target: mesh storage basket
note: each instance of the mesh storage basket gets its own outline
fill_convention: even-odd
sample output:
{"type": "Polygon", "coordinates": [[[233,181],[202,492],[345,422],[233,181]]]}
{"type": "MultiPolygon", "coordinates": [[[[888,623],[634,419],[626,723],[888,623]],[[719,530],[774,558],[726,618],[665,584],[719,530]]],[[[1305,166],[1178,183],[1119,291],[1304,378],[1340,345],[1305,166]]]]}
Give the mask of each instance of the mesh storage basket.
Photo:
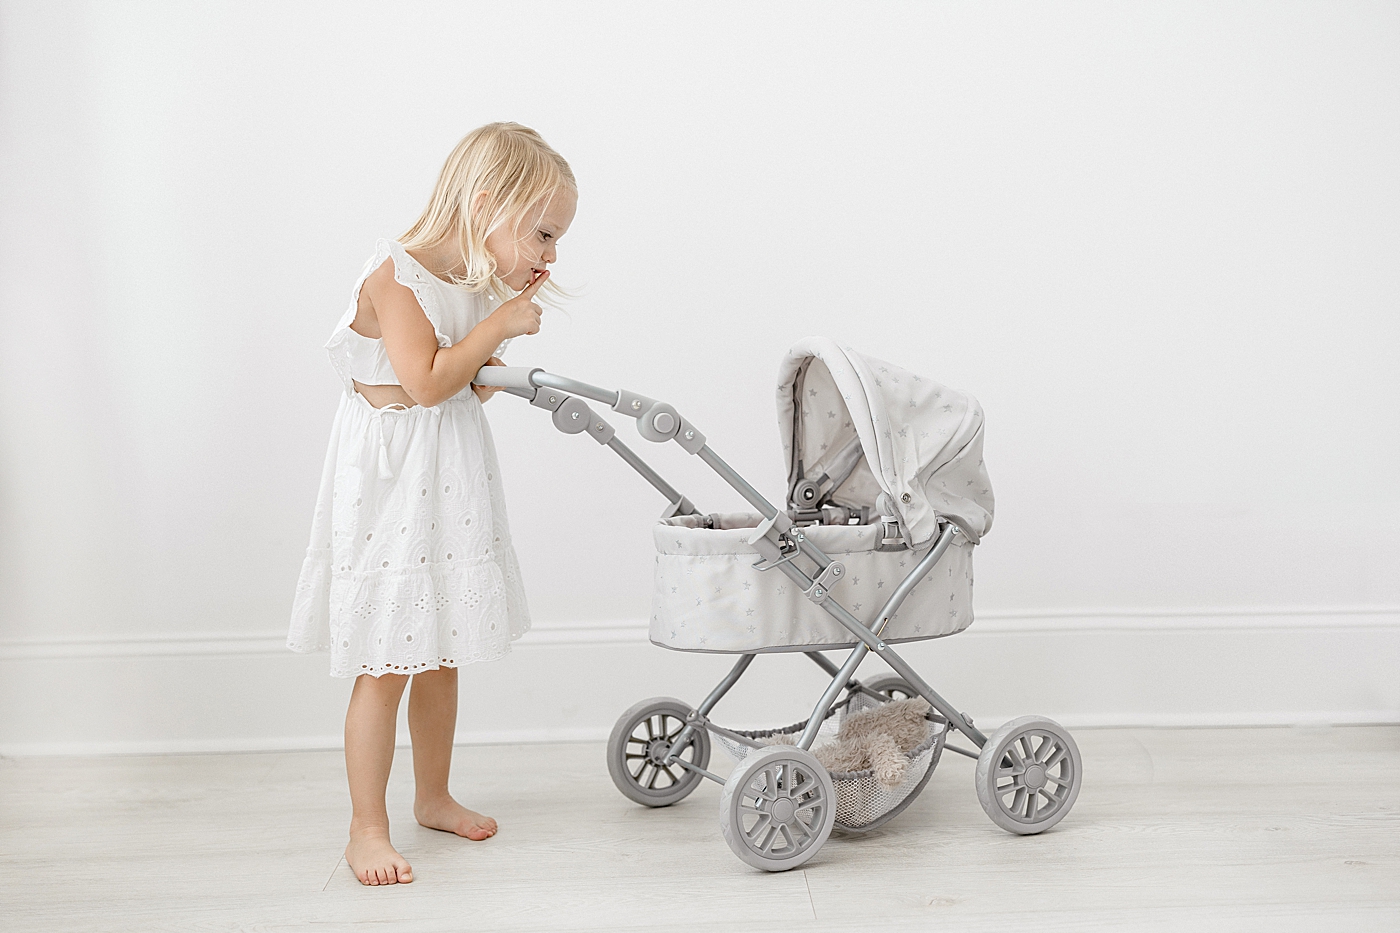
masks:
{"type": "MultiPolygon", "coordinates": [[[[837,797],[835,828],[849,832],[863,832],[873,829],[894,817],[913,801],[931,776],[940,758],[947,735],[947,720],[935,713],[929,713],[927,738],[906,754],[909,761],[904,779],[898,786],[888,787],[879,781],[872,770],[848,772],[829,771],[837,797]]],[[[861,694],[855,694],[834,707],[818,732],[818,744],[835,739],[840,723],[846,715],[881,705],[878,701],[861,694]]],[[[807,719],[789,726],[771,730],[746,731],[731,730],[736,734],[756,741],[790,735],[795,737],[806,728],[807,719]]],[[[755,749],[718,733],[712,733],[713,737],[736,762],[741,762],[755,749]]]]}

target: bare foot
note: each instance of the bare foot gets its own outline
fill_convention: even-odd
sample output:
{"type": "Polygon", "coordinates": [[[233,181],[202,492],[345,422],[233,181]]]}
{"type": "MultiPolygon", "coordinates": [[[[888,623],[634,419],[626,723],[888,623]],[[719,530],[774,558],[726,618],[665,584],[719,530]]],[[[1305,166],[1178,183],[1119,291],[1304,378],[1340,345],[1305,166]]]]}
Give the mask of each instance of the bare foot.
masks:
{"type": "Polygon", "coordinates": [[[352,831],[350,841],[345,851],[346,860],[362,884],[372,886],[413,882],[412,869],[391,844],[386,830],[370,830],[352,831]]]}
{"type": "Polygon", "coordinates": [[[414,813],[417,821],[425,827],[453,833],[475,841],[482,841],[496,834],[498,826],[495,820],[461,806],[452,797],[445,795],[432,801],[415,801],[414,813]]]}

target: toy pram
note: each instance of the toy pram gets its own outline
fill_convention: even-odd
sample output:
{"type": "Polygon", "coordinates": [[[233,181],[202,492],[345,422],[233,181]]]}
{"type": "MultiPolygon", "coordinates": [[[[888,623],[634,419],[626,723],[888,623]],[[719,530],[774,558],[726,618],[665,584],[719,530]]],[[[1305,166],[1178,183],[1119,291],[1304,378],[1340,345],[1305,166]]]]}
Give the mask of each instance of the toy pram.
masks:
{"type": "Polygon", "coordinates": [[[531,368],[485,367],[475,382],[500,387],[552,412],[554,425],[566,433],[585,433],[612,449],[666,497],[669,504],[655,530],[657,553],[650,633],[652,642],[674,650],[739,654],[736,665],[698,706],[664,696],[639,702],[620,717],[608,742],[608,770],[622,794],[650,808],[673,805],[707,778],[722,784],[720,824],[723,836],[738,857],[757,868],[778,872],[802,865],[820,849],[834,828],[857,833],[883,824],[915,800],[945,750],[975,758],[978,800],[995,824],[1015,834],[1039,833],[1061,820],[1076,801],[1082,772],[1079,750],[1068,732],[1052,720],[1030,716],[1014,719],[987,736],[929,685],[898,655],[893,645],[959,633],[973,621],[971,550],[991,526],[993,497],[982,457],[982,410],[973,397],[826,340],[810,337],[792,348],[781,368],[778,392],[779,423],[789,467],[786,509],[773,506],[708,446],[705,436],[670,405],[624,390],[606,390],[531,368]],[[802,652],[833,678],[807,720],[782,729],[748,732],[721,728],[708,716],[760,653],[802,652]],[[921,697],[930,705],[896,786],[877,780],[872,769],[829,772],[811,751],[818,739],[898,698],[921,697]],[[673,441],[704,461],[757,510],[756,514],[702,514],[616,437],[613,427],[582,400],[595,400],[636,419],[640,435],[653,442],[673,441]],[[712,735],[739,761],[727,781],[708,770],[712,735]],[[872,650],[895,672],[860,681],[854,674],[872,650]],[[981,753],[946,744],[951,731],[962,733],[981,753]],[[840,665],[820,652],[850,650],[840,665]]]}

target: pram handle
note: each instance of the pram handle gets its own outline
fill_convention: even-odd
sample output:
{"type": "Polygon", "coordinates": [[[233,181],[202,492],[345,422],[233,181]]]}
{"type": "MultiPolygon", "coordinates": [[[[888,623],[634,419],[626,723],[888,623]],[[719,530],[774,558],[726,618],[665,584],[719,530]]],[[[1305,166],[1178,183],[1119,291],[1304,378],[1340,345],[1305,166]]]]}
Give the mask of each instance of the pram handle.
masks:
{"type": "Polygon", "coordinates": [[[538,373],[542,373],[543,369],[531,367],[519,367],[488,365],[481,368],[472,380],[473,384],[482,386],[531,390],[534,386],[533,377],[538,373]]]}
{"type": "Polygon", "coordinates": [[[615,390],[608,390],[550,373],[539,367],[514,367],[489,365],[482,367],[472,379],[473,384],[484,386],[498,387],[525,391],[531,398],[537,388],[550,388],[604,403],[611,407],[616,406],[622,394],[615,390]]]}

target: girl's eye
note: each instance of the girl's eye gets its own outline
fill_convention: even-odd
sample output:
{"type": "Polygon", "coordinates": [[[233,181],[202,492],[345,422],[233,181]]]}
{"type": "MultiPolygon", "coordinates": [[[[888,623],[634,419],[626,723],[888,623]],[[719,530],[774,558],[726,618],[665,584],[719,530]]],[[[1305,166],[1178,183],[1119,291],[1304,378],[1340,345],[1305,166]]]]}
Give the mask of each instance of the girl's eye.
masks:
{"type": "Polygon", "coordinates": [[[552,235],[544,231],[540,231],[540,234],[543,241],[546,241],[551,238],[552,235]]]}

